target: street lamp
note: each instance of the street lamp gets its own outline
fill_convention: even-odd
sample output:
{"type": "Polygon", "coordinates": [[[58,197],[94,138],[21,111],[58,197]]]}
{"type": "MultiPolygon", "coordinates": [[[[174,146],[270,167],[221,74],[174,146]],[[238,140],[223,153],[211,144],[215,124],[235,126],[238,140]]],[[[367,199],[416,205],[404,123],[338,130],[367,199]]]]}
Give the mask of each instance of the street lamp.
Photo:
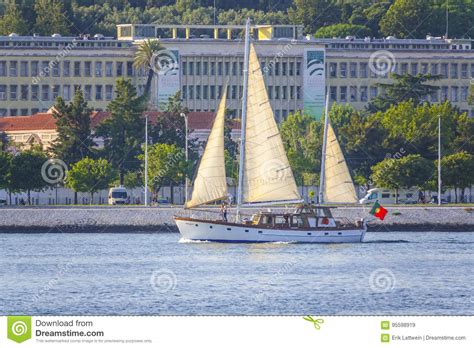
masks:
{"type": "Polygon", "coordinates": [[[441,178],[441,114],[439,114],[438,121],[438,205],[441,205],[441,187],[442,183],[441,178]]]}
{"type": "Polygon", "coordinates": [[[146,121],[145,128],[145,174],[144,197],[144,206],[147,207],[148,205],[148,115],[146,115],[145,118],[145,123],[146,121]]]}
{"type": "MultiPolygon", "coordinates": [[[[188,161],[188,116],[184,113],[180,113],[180,116],[184,118],[185,122],[185,156],[186,164],[188,161]]],[[[188,178],[185,172],[185,204],[188,200],[188,178]]]]}

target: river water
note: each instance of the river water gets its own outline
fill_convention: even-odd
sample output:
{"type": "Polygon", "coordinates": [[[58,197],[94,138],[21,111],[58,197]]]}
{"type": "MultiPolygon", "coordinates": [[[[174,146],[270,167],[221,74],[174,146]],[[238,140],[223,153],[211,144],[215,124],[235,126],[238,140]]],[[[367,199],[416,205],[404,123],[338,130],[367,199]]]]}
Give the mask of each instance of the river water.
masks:
{"type": "Polygon", "coordinates": [[[261,314],[288,315],[404,314],[409,315],[474,314],[474,233],[405,233],[385,232],[381,233],[366,233],[366,243],[332,245],[267,243],[250,244],[193,243],[180,240],[179,234],[172,233],[36,234],[0,234],[0,315],[16,314],[47,315],[253,315],[261,314]]]}

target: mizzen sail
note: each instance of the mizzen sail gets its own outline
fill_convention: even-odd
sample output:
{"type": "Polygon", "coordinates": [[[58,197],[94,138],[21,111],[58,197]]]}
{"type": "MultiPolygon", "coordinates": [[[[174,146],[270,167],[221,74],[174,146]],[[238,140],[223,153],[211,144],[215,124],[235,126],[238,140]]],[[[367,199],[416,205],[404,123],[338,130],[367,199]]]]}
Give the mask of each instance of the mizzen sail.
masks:
{"type": "Polygon", "coordinates": [[[224,145],[224,134],[226,95],[227,86],[225,86],[223,91],[222,96],[210,134],[202,157],[197,172],[193,187],[192,197],[190,201],[186,202],[185,207],[192,208],[204,204],[213,202],[219,200],[226,199],[228,194],[227,188],[225,168],[224,145]]]}
{"type": "Polygon", "coordinates": [[[242,201],[246,203],[269,202],[301,200],[285,151],[269,100],[260,66],[254,46],[250,44],[247,103],[247,110],[245,134],[245,154],[243,166],[243,197],[242,201]]]}
{"type": "Polygon", "coordinates": [[[323,194],[325,203],[358,203],[357,196],[354,185],[340,146],[333,128],[332,127],[330,122],[328,122],[327,132],[324,175],[325,175],[323,194]]]}

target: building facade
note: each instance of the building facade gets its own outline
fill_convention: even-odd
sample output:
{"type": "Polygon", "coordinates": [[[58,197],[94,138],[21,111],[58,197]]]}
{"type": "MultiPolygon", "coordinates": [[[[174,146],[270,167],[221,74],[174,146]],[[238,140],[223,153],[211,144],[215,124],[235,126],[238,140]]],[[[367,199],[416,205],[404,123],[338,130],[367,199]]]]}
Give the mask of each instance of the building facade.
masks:
{"type": "MultiPolygon", "coordinates": [[[[159,109],[168,96],[179,90],[185,106],[195,112],[216,111],[224,85],[228,85],[227,93],[229,113],[237,118],[240,113],[240,100],[242,93],[243,59],[243,26],[127,25],[117,26],[117,38],[109,38],[98,35],[91,37],[62,37],[56,34],[51,37],[24,37],[13,34],[0,37],[0,116],[30,115],[49,110],[58,95],[70,101],[76,88],[82,88],[90,106],[96,110],[105,110],[109,102],[113,99],[116,79],[122,77],[131,79],[141,93],[146,82],[147,71],[132,67],[136,45],[146,38],[159,38],[167,51],[153,62],[157,72],[152,88],[151,101],[159,109]],[[170,60],[175,66],[168,74],[170,60]]],[[[474,106],[470,102],[474,79],[474,50],[470,40],[449,40],[429,37],[425,40],[402,40],[389,37],[381,40],[348,38],[342,39],[318,39],[303,37],[301,26],[254,26],[253,31],[254,42],[262,67],[269,96],[277,121],[281,121],[291,112],[305,108],[316,96],[320,99],[321,89],[329,93],[331,102],[348,103],[361,110],[371,99],[381,93],[380,83],[390,83],[390,72],[415,74],[420,73],[440,74],[443,78],[433,83],[441,88],[427,99],[433,103],[448,100],[474,117],[474,106]],[[308,51],[324,52],[323,81],[315,86],[308,83],[310,65],[305,56],[308,51]]]]}

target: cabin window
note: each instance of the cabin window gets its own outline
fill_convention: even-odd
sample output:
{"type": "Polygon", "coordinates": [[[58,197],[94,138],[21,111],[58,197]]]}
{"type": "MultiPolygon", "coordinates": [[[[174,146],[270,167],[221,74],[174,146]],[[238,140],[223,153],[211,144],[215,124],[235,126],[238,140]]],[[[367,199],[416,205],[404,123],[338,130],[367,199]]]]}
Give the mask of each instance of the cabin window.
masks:
{"type": "Polygon", "coordinates": [[[276,216],[275,219],[275,225],[288,225],[288,218],[284,219],[286,218],[282,216],[276,216]]]}
{"type": "Polygon", "coordinates": [[[294,227],[303,227],[304,223],[302,218],[298,216],[299,217],[294,216],[292,219],[292,222],[291,226],[294,227]]]}
{"type": "Polygon", "coordinates": [[[262,216],[261,221],[262,224],[267,224],[272,225],[273,223],[273,217],[271,216],[262,216]]]}

